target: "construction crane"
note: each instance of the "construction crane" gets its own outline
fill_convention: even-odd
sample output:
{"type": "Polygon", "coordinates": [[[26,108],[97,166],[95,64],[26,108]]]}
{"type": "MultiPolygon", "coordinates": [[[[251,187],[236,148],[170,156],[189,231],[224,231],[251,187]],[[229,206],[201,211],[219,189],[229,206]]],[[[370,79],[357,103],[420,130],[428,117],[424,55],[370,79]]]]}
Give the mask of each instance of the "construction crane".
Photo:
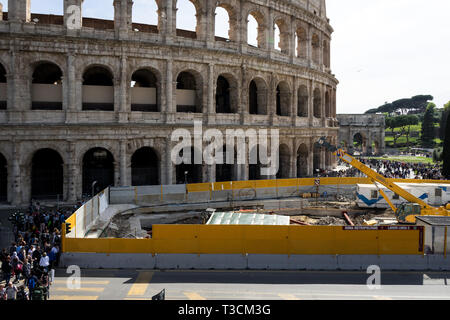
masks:
{"type": "Polygon", "coordinates": [[[416,220],[415,216],[431,216],[450,216],[450,203],[443,207],[436,208],[431,206],[390,181],[385,177],[371,169],[344,151],[344,150],[330,144],[326,139],[326,137],[321,137],[317,143],[318,147],[324,147],[339,158],[357,169],[366,175],[374,184],[380,193],[387,202],[394,212],[397,219],[400,223],[411,223],[415,224],[416,220]],[[377,183],[381,184],[395,193],[407,201],[409,203],[403,203],[397,209],[393,204],[385,193],[377,184],[377,183]]]}

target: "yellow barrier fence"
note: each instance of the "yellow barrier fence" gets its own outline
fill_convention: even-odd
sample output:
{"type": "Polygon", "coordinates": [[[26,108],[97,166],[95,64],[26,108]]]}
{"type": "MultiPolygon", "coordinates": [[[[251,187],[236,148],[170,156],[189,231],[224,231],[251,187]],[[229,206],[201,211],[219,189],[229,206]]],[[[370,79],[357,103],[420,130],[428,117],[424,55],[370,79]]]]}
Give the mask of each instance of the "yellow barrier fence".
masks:
{"type": "MultiPolygon", "coordinates": [[[[289,187],[300,186],[315,186],[315,180],[319,178],[299,178],[297,179],[267,180],[222,182],[208,183],[188,184],[186,187],[188,193],[199,192],[206,192],[222,190],[260,189],[261,188],[289,187]]],[[[367,184],[372,184],[371,180],[368,178],[359,178],[345,177],[343,178],[335,177],[329,178],[320,178],[320,183],[321,186],[330,185],[344,185],[367,184]]],[[[397,183],[429,183],[450,184],[450,181],[436,180],[426,180],[404,179],[388,179],[389,181],[397,183]]]]}
{"type": "Polygon", "coordinates": [[[127,253],[170,254],[274,254],[299,255],[354,255],[358,254],[377,255],[423,255],[423,247],[424,231],[423,227],[347,227],[325,226],[269,226],[235,225],[154,225],[153,229],[153,239],[87,239],[63,238],[63,252],[127,253]]]}

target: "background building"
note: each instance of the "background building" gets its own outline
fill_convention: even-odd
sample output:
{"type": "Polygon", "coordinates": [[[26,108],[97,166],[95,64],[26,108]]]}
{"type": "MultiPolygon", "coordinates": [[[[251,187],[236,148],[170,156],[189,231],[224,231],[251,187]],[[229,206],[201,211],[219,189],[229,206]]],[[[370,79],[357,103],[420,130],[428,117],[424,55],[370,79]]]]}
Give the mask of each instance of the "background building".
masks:
{"type": "Polygon", "coordinates": [[[110,185],[121,186],[183,183],[273,178],[260,176],[254,165],[239,166],[173,165],[170,160],[170,136],[175,128],[192,128],[194,119],[202,121],[204,129],[215,128],[223,132],[227,129],[276,128],[280,130],[280,168],[277,178],[312,176],[314,169],[332,167],[336,159],[330,154],[313,146],[320,136],[327,136],[332,143],[337,143],[338,131],[336,116],[336,79],[330,70],[330,45],[332,29],[326,16],[325,0],[289,0],[257,1],[221,0],[217,1],[193,0],[197,13],[196,32],[176,29],[177,0],[157,1],[159,21],[157,26],[137,24],[132,22],[133,0],[110,0],[115,10],[114,21],[83,18],[73,7],[83,8],[82,0],[64,0],[64,16],[34,14],[30,12],[30,0],[8,0],[8,12],[0,13],[0,152],[0,200],[22,205],[33,199],[57,199],[72,202],[92,192],[92,182],[96,180],[95,191],[110,185]],[[217,7],[225,8],[229,16],[229,39],[215,37],[215,12],[217,7]],[[258,46],[249,45],[247,39],[248,17],[253,17],[258,23],[258,46]],[[275,30],[279,30],[279,43],[275,43],[275,30]]]}

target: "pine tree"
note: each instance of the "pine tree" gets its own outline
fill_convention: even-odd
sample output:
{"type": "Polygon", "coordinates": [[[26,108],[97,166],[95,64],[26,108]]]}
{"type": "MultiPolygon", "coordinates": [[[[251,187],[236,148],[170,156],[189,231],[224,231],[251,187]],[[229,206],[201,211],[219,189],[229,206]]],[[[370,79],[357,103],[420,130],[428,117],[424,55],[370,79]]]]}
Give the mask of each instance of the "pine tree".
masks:
{"type": "Polygon", "coordinates": [[[434,103],[430,103],[427,108],[424,117],[422,124],[422,136],[421,138],[423,147],[427,147],[432,148],[434,145],[435,132],[434,125],[434,114],[436,105],[434,103]]]}

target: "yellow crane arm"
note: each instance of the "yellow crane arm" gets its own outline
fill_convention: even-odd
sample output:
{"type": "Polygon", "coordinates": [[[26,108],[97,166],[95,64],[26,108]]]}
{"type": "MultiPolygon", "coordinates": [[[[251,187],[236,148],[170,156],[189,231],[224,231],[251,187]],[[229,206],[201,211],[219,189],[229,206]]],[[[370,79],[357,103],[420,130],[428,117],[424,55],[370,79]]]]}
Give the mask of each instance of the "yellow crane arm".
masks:
{"type": "Polygon", "coordinates": [[[374,181],[378,182],[395,193],[409,202],[415,203],[419,204],[422,208],[433,210],[434,208],[428,205],[427,203],[411,194],[388,180],[385,177],[366,166],[362,163],[341,149],[337,149],[336,147],[331,145],[326,141],[326,137],[322,137],[318,142],[319,145],[326,148],[337,156],[344,161],[356,168],[360,171],[365,174],[374,181]]]}

